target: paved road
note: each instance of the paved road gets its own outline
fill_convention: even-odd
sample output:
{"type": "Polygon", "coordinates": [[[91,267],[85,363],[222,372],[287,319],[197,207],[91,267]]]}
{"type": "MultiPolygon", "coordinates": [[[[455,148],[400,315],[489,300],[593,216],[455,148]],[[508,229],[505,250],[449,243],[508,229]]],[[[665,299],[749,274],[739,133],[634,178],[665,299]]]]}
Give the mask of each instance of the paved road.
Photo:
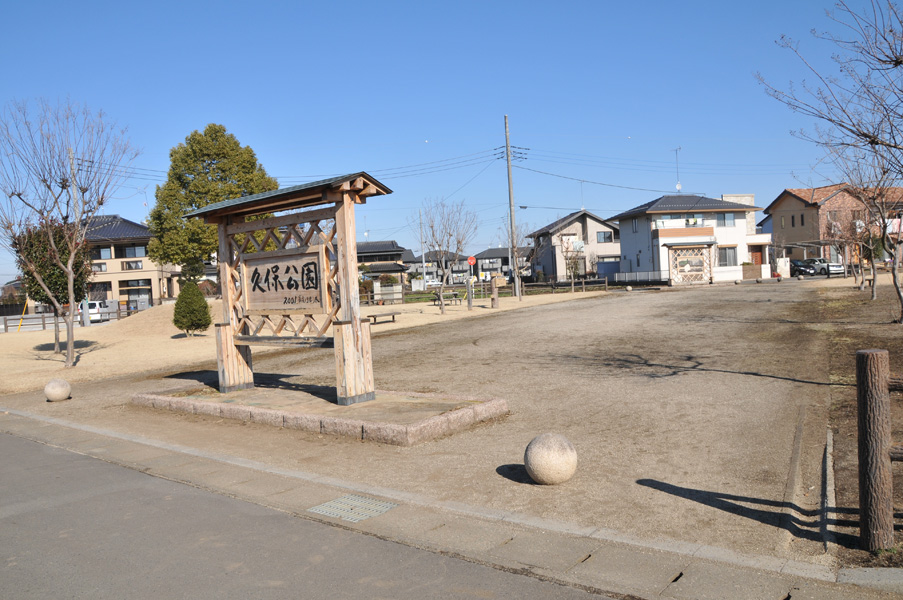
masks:
{"type": "Polygon", "coordinates": [[[306,520],[275,510],[146,475],[126,468],[9,435],[0,435],[0,549],[0,597],[7,598],[306,598],[599,598],[586,592],[428,552],[306,520]]]}

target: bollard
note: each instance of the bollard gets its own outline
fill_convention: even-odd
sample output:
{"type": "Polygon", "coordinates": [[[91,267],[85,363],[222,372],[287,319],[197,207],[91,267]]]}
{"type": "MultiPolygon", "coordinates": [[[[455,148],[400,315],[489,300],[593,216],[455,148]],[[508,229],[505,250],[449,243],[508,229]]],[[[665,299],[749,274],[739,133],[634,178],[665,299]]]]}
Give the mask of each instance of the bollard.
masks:
{"type": "Polygon", "coordinates": [[[607,293],[608,290],[608,279],[607,275],[604,279],[604,288],[607,293]]]}
{"type": "Polygon", "coordinates": [[[473,283],[471,278],[468,278],[466,283],[467,305],[467,310],[472,312],[473,304],[473,283]]]}
{"type": "Polygon", "coordinates": [[[856,357],[857,396],[858,412],[858,450],[860,505],[860,542],[863,549],[870,551],[892,548],[894,544],[893,489],[890,450],[892,445],[888,386],[889,382],[889,355],[887,350],[858,350],[856,357]]]}

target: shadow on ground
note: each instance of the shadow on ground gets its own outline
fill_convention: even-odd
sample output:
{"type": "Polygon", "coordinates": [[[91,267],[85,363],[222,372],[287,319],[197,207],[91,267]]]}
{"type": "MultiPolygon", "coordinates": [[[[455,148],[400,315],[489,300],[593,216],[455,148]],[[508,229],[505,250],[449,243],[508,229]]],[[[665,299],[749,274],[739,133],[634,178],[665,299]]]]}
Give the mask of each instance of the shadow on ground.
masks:
{"type": "MultiPolygon", "coordinates": [[[[74,340],[74,347],[76,350],[91,349],[93,350],[99,348],[97,341],[87,340],[74,340]]],[[[54,350],[54,343],[52,342],[38,344],[32,348],[36,351],[45,352],[54,350]]],[[[67,341],[60,341],[60,347],[61,351],[65,352],[67,348],[67,341]]]]}
{"type": "Polygon", "coordinates": [[[527,472],[524,464],[507,464],[497,467],[496,473],[505,478],[516,483],[531,485],[536,485],[527,472]]]}
{"type": "MultiPolygon", "coordinates": [[[[304,393],[334,404],[338,401],[335,386],[327,386],[298,383],[290,380],[297,378],[299,375],[289,374],[254,373],[254,388],[279,390],[304,393]]],[[[167,375],[166,378],[198,382],[209,388],[218,389],[218,371],[210,370],[200,370],[167,375]]]]}
{"type": "MultiPolygon", "coordinates": [[[[651,479],[640,479],[635,483],[660,491],[768,525],[786,530],[797,538],[820,542],[824,541],[825,535],[823,531],[826,526],[859,528],[858,510],[853,508],[829,507],[827,513],[835,515],[853,515],[853,519],[830,518],[822,519],[821,511],[804,509],[792,503],[682,487],[651,479]]],[[[859,536],[846,533],[834,532],[832,536],[835,543],[846,548],[859,549],[859,536]]],[[[903,525],[895,525],[895,529],[903,529],[903,525]]],[[[898,519],[900,514],[895,515],[898,519]]]]}
{"type": "Polygon", "coordinates": [[[629,370],[633,374],[644,376],[650,378],[660,378],[673,377],[681,374],[698,372],[732,374],[780,380],[819,386],[846,387],[854,387],[854,384],[832,383],[757,372],[707,367],[700,358],[690,355],[684,356],[677,361],[657,362],[652,359],[636,354],[628,354],[620,356],[610,357],[601,356],[555,355],[554,359],[564,364],[581,365],[591,369],[607,368],[613,370],[629,370]]]}

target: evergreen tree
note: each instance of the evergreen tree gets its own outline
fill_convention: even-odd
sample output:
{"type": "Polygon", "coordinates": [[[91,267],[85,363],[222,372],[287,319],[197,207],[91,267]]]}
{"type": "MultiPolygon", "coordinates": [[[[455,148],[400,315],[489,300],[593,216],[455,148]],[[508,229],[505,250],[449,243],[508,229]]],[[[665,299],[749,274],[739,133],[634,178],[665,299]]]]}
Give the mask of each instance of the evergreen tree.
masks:
{"type": "Polygon", "coordinates": [[[184,142],[170,151],[171,164],[166,183],[156,188],[156,205],[150,214],[149,223],[153,236],[148,248],[149,257],[157,263],[182,265],[199,260],[208,260],[217,249],[216,226],[206,224],[200,219],[183,219],[185,213],[221,201],[278,189],[277,183],[258,162],[254,151],[248,146],[242,146],[234,135],[227,132],[223,125],[209,124],[203,132],[193,131],[184,142]]]}
{"type": "Polygon", "coordinates": [[[174,309],[173,324],[180,330],[185,331],[187,336],[191,336],[196,331],[204,331],[211,325],[211,319],[209,306],[196,283],[189,281],[184,284],[178,296],[174,309]]]}

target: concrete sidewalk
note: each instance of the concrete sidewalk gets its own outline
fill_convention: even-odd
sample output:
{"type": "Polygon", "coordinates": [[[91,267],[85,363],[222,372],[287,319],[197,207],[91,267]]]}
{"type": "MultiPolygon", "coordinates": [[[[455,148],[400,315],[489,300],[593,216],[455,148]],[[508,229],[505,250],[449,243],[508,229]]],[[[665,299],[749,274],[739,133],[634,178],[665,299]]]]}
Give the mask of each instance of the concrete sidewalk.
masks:
{"type": "Polygon", "coordinates": [[[845,598],[880,599],[903,597],[903,578],[899,570],[849,569],[834,570],[810,563],[772,557],[743,554],[710,545],[672,541],[650,541],[604,528],[582,527],[561,521],[538,518],[521,513],[433,499],[427,496],[268,465],[262,462],[95,427],[24,411],[0,407],[0,432],[33,440],[161,477],[292,513],[299,517],[330,524],[429,551],[457,556],[469,561],[622,598],[829,600],[845,598]]]}

